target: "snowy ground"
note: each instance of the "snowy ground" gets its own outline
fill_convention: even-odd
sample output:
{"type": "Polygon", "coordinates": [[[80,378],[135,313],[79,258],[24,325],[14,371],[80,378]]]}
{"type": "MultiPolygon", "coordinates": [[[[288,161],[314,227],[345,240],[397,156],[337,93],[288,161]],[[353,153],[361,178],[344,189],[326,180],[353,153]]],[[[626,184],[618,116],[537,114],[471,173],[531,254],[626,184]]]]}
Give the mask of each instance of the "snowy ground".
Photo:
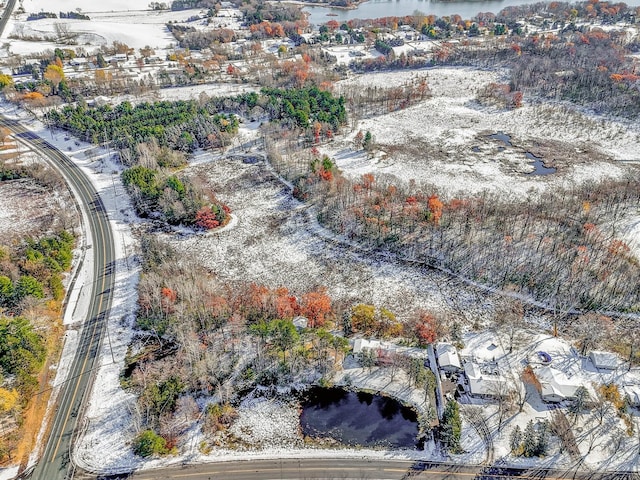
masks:
{"type": "MultiPolygon", "coordinates": [[[[433,97],[407,109],[360,121],[353,132],[319,149],[335,159],[339,168],[348,175],[358,177],[366,173],[391,176],[404,182],[414,181],[434,187],[443,198],[451,198],[459,194],[466,196],[486,190],[499,192],[507,197],[522,198],[539,194],[545,190],[628,175],[637,175],[640,162],[640,129],[637,124],[596,117],[559,105],[542,105],[524,102],[523,107],[512,111],[480,106],[476,100],[477,91],[491,82],[506,82],[499,72],[464,68],[436,68],[430,69],[359,75],[343,82],[347,84],[385,87],[402,84],[416,75],[426,75],[433,97]],[[372,156],[352,147],[353,138],[359,130],[372,132],[379,150],[372,156]],[[525,152],[531,152],[544,160],[546,166],[557,167],[557,172],[550,175],[531,175],[534,169],[525,152]],[[510,136],[512,147],[487,136],[500,132],[510,136]]],[[[620,236],[640,258],[640,211],[625,220],[620,236]]]]}
{"type": "Polygon", "coordinates": [[[350,85],[387,87],[400,84],[417,75],[426,76],[433,97],[407,109],[360,121],[353,132],[319,150],[336,158],[338,166],[349,175],[358,176],[370,172],[395,176],[405,182],[414,180],[434,185],[449,198],[459,191],[468,194],[490,189],[521,198],[531,192],[588,180],[620,176],[628,171],[629,165],[614,162],[621,160],[640,159],[640,132],[636,126],[627,126],[614,122],[599,122],[585,115],[558,108],[528,104],[516,110],[503,110],[481,106],[476,100],[477,91],[489,83],[505,81],[498,72],[463,68],[439,68],[355,76],[343,82],[350,85]],[[380,151],[370,159],[363,150],[354,151],[351,144],[353,137],[358,130],[371,132],[380,151]],[[558,173],[549,176],[530,175],[534,168],[524,154],[528,151],[542,157],[547,165],[558,167],[558,173]],[[486,136],[502,131],[511,137],[512,147],[486,136]]]}
{"type": "Polygon", "coordinates": [[[371,303],[387,307],[404,320],[418,307],[450,313],[463,305],[468,314],[479,319],[484,315],[472,306],[476,298],[462,292],[445,277],[419,269],[400,266],[393,263],[369,259],[355,251],[345,251],[343,245],[338,244],[309,217],[306,206],[293,199],[288,190],[263,163],[245,164],[240,160],[219,159],[191,168],[193,175],[206,179],[218,196],[238,216],[238,224],[233,230],[207,236],[177,236],[170,241],[178,251],[215,271],[220,279],[241,280],[275,286],[284,286],[294,291],[304,291],[323,284],[334,300],[346,300],[356,303],[371,303]],[[274,252],[286,252],[286,255],[274,255],[274,252]]]}
{"type": "Polygon", "coordinates": [[[160,11],[152,11],[148,9],[149,2],[143,1],[126,2],[122,0],[108,0],[104,2],[94,3],[88,9],[85,1],[59,0],[50,2],[45,0],[24,0],[25,14],[11,17],[3,33],[3,39],[13,38],[9,40],[8,53],[12,54],[29,55],[56,48],[80,48],[90,51],[97,50],[100,46],[112,45],[115,40],[136,49],[148,46],[156,50],[156,54],[163,58],[166,50],[174,46],[177,42],[166,26],[167,22],[190,25],[199,29],[220,28],[241,28],[238,20],[239,10],[223,9],[207,26],[205,20],[189,21],[194,17],[206,18],[206,10],[160,11]],[[56,13],[73,11],[80,10],[89,16],[91,20],[83,20],[51,18],[27,21],[28,14],[42,11],[56,13]],[[74,45],[56,43],[57,31],[61,27],[77,35],[74,45]]]}

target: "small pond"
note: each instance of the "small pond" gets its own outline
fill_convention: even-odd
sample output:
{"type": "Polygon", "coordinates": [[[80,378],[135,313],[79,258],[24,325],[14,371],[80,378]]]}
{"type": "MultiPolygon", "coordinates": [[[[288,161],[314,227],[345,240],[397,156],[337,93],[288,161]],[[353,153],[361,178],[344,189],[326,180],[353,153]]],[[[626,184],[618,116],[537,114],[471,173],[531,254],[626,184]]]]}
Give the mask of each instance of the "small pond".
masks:
{"type": "Polygon", "coordinates": [[[361,392],[352,392],[339,388],[331,388],[313,387],[305,392],[301,402],[302,410],[300,418],[303,434],[315,438],[331,438],[345,445],[380,446],[395,448],[403,448],[420,447],[417,440],[418,432],[417,416],[415,412],[392,398],[361,392]]]}
{"type": "Polygon", "coordinates": [[[534,171],[529,173],[529,175],[547,175],[551,174],[556,173],[557,169],[553,167],[546,167],[543,162],[542,158],[538,157],[534,155],[530,152],[526,152],[527,158],[533,161],[530,165],[534,166],[534,171]]]}
{"type": "Polygon", "coordinates": [[[512,145],[511,141],[511,137],[503,132],[499,131],[499,132],[486,136],[490,139],[499,141],[503,143],[507,146],[511,147],[512,145]]]}

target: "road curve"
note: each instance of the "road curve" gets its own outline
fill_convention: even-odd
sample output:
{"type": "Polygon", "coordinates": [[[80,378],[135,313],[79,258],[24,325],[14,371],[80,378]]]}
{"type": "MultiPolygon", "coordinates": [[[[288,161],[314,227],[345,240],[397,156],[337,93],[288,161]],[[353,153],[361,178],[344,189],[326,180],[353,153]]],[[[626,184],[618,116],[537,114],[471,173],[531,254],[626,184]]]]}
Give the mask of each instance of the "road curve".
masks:
{"type": "Polygon", "coordinates": [[[88,177],[61,151],[15,121],[0,117],[0,124],[12,130],[17,138],[34,150],[44,156],[61,172],[71,189],[87,219],[92,242],[89,253],[93,255],[94,269],[94,279],[92,283],[89,309],[80,334],[78,349],[72,363],[68,378],[62,386],[51,423],[50,433],[42,455],[30,478],[41,480],[53,480],[67,478],[67,474],[74,469],[70,457],[71,446],[85,399],[90,389],[111,304],[115,280],[115,254],[113,236],[107,213],[103,203],[88,177]]]}

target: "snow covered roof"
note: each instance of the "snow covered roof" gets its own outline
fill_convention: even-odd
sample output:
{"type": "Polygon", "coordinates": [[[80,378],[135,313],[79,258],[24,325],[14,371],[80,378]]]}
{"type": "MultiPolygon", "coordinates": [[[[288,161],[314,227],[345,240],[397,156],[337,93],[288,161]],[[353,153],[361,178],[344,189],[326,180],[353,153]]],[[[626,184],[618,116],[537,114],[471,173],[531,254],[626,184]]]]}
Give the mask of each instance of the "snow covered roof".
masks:
{"type": "Polygon", "coordinates": [[[468,362],[464,364],[464,371],[469,383],[469,391],[471,395],[492,396],[499,396],[504,390],[506,380],[500,374],[486,374],[481,371],[481,366],[473,362],[468,362]]]}
{"type": "Polygon", "coordinates": [[[535,372],[541,386],[541,395],[543,400],[550,401],[559,401],[574,397],[577,389],[582,386],[580,381],[576,378],[570,378],[563,372],[557,369],[547,366],[539,369],[535,372]]]}
{"type": "Polygon", "coordinates": [[[353,348],[353,354],[359,353],[364,350],[379,350],[387,352],[398,352],[398,346],[392,343],[384,341],[364,339],[360,338],[354,341],[353,348]]]}
{"type": "Polygon", "coordinates": [[[451,368],[460,369],[462,368],[456,347],[449,343],[441,342],[436,345],[436,352],[439,364],[441,368],[451,368]]]}
{"type": "Polygon", "coordinates": [[[306,317],[300,316],[296,316],[298,317],[293,318],[292,322],[295,327],[300,328],[307,328],[308,323],[308,319],[306,317]]]}
{"type": "Polygon", "coordinates": [[[619,364],[618,357],[614,353],[594,350],[590,352],[589,357],[596,368],[604,369],[608,369],[612,370],[617,368],[619,364]]]}
{"type": "Polygon", "coordinates": [[[622,391],[623,395],[628,401],[631,406],[635,407],[640,405],[640,385],[630,385],[626,384],[622,386],[622,391]]]}

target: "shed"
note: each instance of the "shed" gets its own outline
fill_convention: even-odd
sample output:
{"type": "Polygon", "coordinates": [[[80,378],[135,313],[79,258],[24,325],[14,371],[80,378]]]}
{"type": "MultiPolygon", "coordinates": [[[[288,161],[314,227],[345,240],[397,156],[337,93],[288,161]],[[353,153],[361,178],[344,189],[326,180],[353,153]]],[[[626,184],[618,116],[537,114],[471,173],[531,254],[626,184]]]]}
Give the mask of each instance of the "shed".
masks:
{"type": "Polygon", "coordinates": [[[614,353],[594,350],[589,353],[589,358],[594,366],[599,369],[614,370],[618,368],[619,364],[618,357],[614,353]]]}
{"type": "Polygon", "coordinates": [[[458,372],[462,370],[462,368],[457,350],[453,344],[441,342],[436,345],[436,351],[438,363],[441,369],[447,372],[458,372]]]}

